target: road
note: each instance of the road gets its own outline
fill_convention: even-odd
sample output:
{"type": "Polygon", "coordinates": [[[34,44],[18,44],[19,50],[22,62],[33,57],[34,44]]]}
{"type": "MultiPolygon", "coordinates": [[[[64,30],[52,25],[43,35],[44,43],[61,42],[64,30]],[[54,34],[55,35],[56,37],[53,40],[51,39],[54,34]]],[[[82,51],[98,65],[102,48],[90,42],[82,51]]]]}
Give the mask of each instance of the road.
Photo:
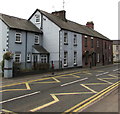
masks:
{"type": "Polygon", "coordinates": [[[26,81],[17,83],[12,83],[8,85],[5,85],[1,86],[2,90],[0,91],[2,94],[2,100],[0,104],[2,104],[2,112],[65,112],[77,112],[84,108],[93,102],[97,99],[109,92],[113,89],[118,86],[118,73],[120,69],[116,66],[106,66],[108,67],[103,67],[96,69],[79,69],[78,71],[64,72],[63,74],[59,74],[55,76],[52,76],[44,78],[40,78],[33,80],[26,81]]]}

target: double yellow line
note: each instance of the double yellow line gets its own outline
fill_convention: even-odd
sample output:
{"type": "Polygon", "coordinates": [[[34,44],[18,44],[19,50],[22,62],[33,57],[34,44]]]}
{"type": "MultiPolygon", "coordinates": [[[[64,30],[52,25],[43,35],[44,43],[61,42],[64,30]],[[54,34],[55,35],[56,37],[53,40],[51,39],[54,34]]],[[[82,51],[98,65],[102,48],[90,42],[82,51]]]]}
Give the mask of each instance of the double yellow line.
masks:
{"type": "Polygon", "coordinates": [[[65,112],[77,112],[84,108],[90,104],[98,99],[102,96],[104,95],[119,85],[120,81],[117,82],[110,86],[101,91],[89,98],[83,101],[69,109],[65,111],[64,114],[65,114],[65,112]]]}

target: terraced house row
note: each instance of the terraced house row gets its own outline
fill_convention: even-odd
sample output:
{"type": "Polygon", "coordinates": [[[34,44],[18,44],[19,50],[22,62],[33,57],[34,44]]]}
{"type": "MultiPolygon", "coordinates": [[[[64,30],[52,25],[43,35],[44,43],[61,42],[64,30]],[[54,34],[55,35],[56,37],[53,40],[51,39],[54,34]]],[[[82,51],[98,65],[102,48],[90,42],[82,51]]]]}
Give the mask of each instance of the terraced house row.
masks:
{"type": "Polygon", "coordinates": [[[82,25],[72,21],[66,19],[66,11],[62,10],[63,11],[57,11],[50,13],[37,9],[36,10],[33,14],[32,14],[28,20],[15,17],[3,14],[0,14],[0,61],[2,61],[2,57],[5,52],[7,51],[11,51],[14,55],[14,63],[15,63],[19,64],[20,68],[27,69],[33,69],[31,68],[37,69],[42,66],[46,64],[47,65],[51,65],[48,67],[51,67],[53,63],[54,64],[54,68],[57,69],[63,68],[78,67],[85,67],[101,65],[105,65],[109,64],[113,62],[112,47],[112,41],[106,37],[95,30],[94,29],[94,23],[92,22],[87,22],[86,25],[82,25]]]}

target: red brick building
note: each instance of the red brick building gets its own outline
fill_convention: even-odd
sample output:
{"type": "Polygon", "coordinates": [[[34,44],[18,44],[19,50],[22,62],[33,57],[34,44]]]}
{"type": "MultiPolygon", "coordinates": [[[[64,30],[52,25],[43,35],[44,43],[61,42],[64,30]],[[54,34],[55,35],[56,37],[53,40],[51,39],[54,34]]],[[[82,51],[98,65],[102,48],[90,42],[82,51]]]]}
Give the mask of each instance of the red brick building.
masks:
{"type": "MultiPolygon", "coordinates": [[[[92,66],[105,65],[113,63],[113,56],[112,49],[113,51],[112,46],[112,41],[104,36],[102,35],[103,37],[102,38],[100,37],[95,37],[100,35],[101,37],[101,34],[96,31],[96,34],[91,35],[93,36],[89,35],[82,35],[82,42],[83,46],[82,44],[83,58],[83,67],[88,67],[92,66]]],[[[93,31],[94,27],[94,23],[92,22],[87,22],[86,26],[92,29],[93,31]]]]}

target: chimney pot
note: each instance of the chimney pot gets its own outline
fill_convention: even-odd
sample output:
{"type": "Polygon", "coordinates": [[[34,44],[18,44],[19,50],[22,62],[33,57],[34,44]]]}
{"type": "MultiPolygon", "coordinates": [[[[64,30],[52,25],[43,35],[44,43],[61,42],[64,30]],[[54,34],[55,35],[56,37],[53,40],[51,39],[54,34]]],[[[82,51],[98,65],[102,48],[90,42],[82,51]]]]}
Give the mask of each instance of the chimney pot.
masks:
{"type": "Polygon", "coordinates": [[[86,26],[91,28],[94,29],[94,25],[93,21],[90,21],[86,23],[86,26]]]}

